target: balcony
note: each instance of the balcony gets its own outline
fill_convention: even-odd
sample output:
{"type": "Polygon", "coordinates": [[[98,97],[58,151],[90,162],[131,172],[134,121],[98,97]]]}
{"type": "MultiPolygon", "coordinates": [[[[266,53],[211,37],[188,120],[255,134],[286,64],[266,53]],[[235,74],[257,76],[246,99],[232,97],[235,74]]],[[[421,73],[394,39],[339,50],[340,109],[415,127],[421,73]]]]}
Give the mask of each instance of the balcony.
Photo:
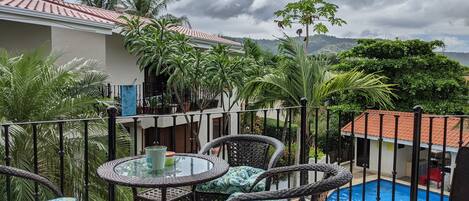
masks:
{"type": "MultiPolygon", "coordinates": [[[[353,173],[353,180],[343,187],[329,192],[328,201],[341,200],[361,200],[365,195],[367,200],[372,200],[390,198],[408,200],[413,194],[420,200],[448,200],[455,164],[456,153],[460,147],[467,146],[469,142],[469,131],[465,122],[469,115],[422,115],[422,111],[406,112],[370,110],[359,113],[338,111],[326,108],[308,108],[299,106],[285,108],[270,108],[224,112],[153,114],[129,117],[115,115],[112,109],[107,110],[110,116],[94,118],[36,122],[9,123],[1,125],[4,138],[2,142],[4,150],[1,151],[4,165],[23,168],[20,154],[31,157],[31,170],[46,176],[61,189],[66,196],[77,197],[81,200],[93,200],[89,195],[98,196],[102,199],[114,200],[131,195],[130,189],[111,185],[107,188],[89,188],[93,186],[108,186],[108,184],[96,176],[97,166],[106,161],[140,154],[144,147],[138,135],[138,123],[144,119],[153,119],[177,121],[185,121],[188,116],[192,124],[184,124],[190,136],[182,141],[176,140],[175,128],[171,130],[169,138],[163,139],[158,131],[154,132],[159,144],[167,146],[169,150],[188,153],[197,153],[201,146],[221,136],[249,133],[270,136],[280,140],[285,144],[285,153],[276,166],[287,166],[299,163],[333,163],[346,168],[353,173]],[[57,159],[52,164],[42,163],[45,159],[43,153],[38,152],[45,146],[43,137],[46,132],[48,136],[58,140],[46,146],[55,146],[57,150],[56,154],[46,156],[57,159]],[[15,146],[20,135],[33,141],[26,147],[20,148],[15,146]],[[217,115],[222,118],[215,129],[214,123],[203,118],[217,115]],[[202,125],[212,129],[199,130],[198,137],[192,134],[202,125]],[[101,133],[94,130],[96,125],[104,125],[101,133]],[[130,124],[115,123],[130,118],[130,124]],[[100,152],[96,152],[100,141],[104,146],[100,152]],[[72,167],[77,167],[86,171],[75,172],[72,167]],[[71,148],[79,144],[80,149],[71,148]],[[108,191],[111,187],[119,190],[108,191]],[[85,178],[78,182],[75,178],[85,178]],[[124,142],[126,137],[130,141],[124,142]]],[[[307,175],[290,175],[272,180],[271,190],[295,187],[298,180],[305,180],[311,183],[321,179],[321,175],[313,172],[307,175]]],[[[8,181],[1,194],[5,200],[15,200],[17,180],[12,181],[5,177],[8,181]]],[[[223,158],[225,154],[218,154],[223,158]]]]}
{"type": "MultiPolygon", "coordinates": [[[[196,92],[187,90],[182,93],[178,94],[181,99],[181,104],[177,99],[176,94],[168,91],[165,86],[160,83],[154,82],[145,82],[141,84],[135,84],[132,89],[136,92],[129,95],[135,97],[129,97],[135,100],[135,111],[134,115],[157,114],[161,115],[166,114],[187,113],[185,112],[201,111],[197,100],[208,97],[207,92],[202,91],[196,92]]],[[[101,95],[103,97],[111,98],[115,103],[118,108],[118,114],[122,114],[122,99],[123,93],[121,88],[125,85],[109,84],[100,89],[101,95]]],[[[214,97],[213,99],[207,100],[207,103],[204,103],[204,109],[213,109],[219,107],[219,97],[214,97]]]]}

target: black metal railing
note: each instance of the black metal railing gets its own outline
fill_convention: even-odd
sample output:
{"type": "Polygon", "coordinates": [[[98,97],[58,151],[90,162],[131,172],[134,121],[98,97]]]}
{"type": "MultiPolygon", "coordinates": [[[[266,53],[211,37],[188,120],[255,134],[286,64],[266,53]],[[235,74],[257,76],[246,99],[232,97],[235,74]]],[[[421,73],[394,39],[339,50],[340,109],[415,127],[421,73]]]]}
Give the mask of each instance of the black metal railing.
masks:
{"type": "MultiPolygon", "coordinates": [[[[200,100],[203,99],[207,99],[203,104],[203,110],[207,109],[211,109],[219,107],[219,100],[218,96],[213,96],[210,91],[206,90],[193,91],[187,90],[179,94],[178,94],[181,100],[176,99],[176,94],[167,90],[158,83],[149,82],[145,82],[141,84],[135,84],[136,96],[136,114],[169,114],[196,111],[201,111],[200,100]]],[[[108,84],[98,89],[97,89],[103,98],[112,98],[115,102],[118,108],[118,114],[119,114],[121,102],[121,85],[115,84],[108,84]]]]}
{"type": "MultiPolygon", "coordinates": [[[[173,151],[196,153],[202,145],[220,136],[249,133],[271,136],[281,140],[286,146],[286,153],[279,162],[278,166],[309,163],[335,163],[349,168],[355,177],[362,171],[362,183],[350,183],[347,187],[336,190],[336,200],[340,200],[341,192],[347,191],[348,201],[357,200],[353,186],[361,185],[361,200],[365,200],[368,189],[366,185],[370,178],[375,178],[377,182],[376,191],[376,200],[381,200],[383,174],[383,161],[391,159],[382,155],[384,142],[393,143],[392,156],[392,165],[390,174],[392,185],[392,200],[396,200],[396,184],[399,183],[397,163],[400,159],[398,153],[400,144],[406,142],[408,146],[412,146],[412,166],[410,200],[417,200],[419,189],[427,192],[426,199],[429,200],[431,189],[428,181],[424,189],[419,187],[420,155],[424,147],[428,153],[427,160],[430,161],[432,152],[435,148],[435,132],[442,132],[443,140],[437,145],[443,156],[438,164],[442,170],[441,177],[445,177],[447,146],[455,146],[446,144],[449,131],[454,139],[454,128],[447,123],[456,119],[459,133],[457,147],[466,146],[468,136],[465,121],[468,115],[441,116],[437,115],[423,115],[423,110],[418,107],[411,113],[379,111],[358,113],[341,111],[328,108],[308,108],[306,100],[301,100],[301,106],[218,112],[162,114],[121,117],[117,115],[117,108],[112,107],[107,109],[107,116],[95,118],[1,124],[3,136],[3,163],[10,167],[15,161],[11,152],[11,145],[15,143],[11,137],[11,127],[21,127],[30,132],[32,137],[33,171],[40,175],[38,152],[38,135],[43,125],[53,125],[57,127],[58,143],[57,157],[59,161],[58,170],[58,178],[51,178],[64,193],[68,179],[78,176],[83,176],[85,182],[76,186],[82,185],[82,190],[73,190],[65,192],[68,196],[75,196],[82,200],[90,200],[90,187],[105,183],[101,181],[91,180],[91,176],[96,173],[96,169],[90,169],[90,123],[107,122],[106,133],[102,135],[107,141],[107,156],[105,160],[113,160],[124,155],[118,155],[117,150],[129,149],[129,154],[137,155],[142,153],[145,143],[137,143],[139,124],[143,121],[152,122],[154,130],[145,130],[144,135],[153,135],[153,144],[163,144],[173,151]],[[84,175],[65,175],[64,156],[71,133],[79,130],[66,130],[68,124],[81,125],[80,136],[74,134],[73,138],[83,140],[83,153],[77,153],[76,157],[82,157],[83,163],[84,175]],[[116,140],[119,125],[127,127],[128,136],[131,140],[128,147],[117,147],[116,140]],[[372,160],[368,148],[372,139],[377,141],[377,167],[370,167],[372,160]],[[408,125],[403,120],[412,119],[413,139],[406,140],[403,135],[403,127],[408,125]],[[358,165],[358,145],[363,147],[361,155],[368,159],[358,165]],[[163,136],[163,129],[169,127],[169,136],[163,136]],[[176,131],[177,126],[183,126],[185,131],[181,133],[176,131]],[[442,129],[435,130],[436,123],[441,124],[441,120],[443,124],[442,129]],[[364,139],[362,144],[358,144],[358,138],[364,139]],[[422,138],[425,130],[429,135],[422,138]],[[422,125],[426,126],[428,121],[428,128],[422,129],[422,125]]],[[[295,175],[290,175],[285,178],[275,178],[275,188],[289,187],[296,184],[295,175]]],[[[5,177],[5,192],[0,194],[7,200],[13,200],[11,177],[5,177]]],[[[311,175],[300,173],[299,184],[317,181],[319,177],[318,172],[311,175]]],[[[114,185],[108,184],[107,194],[109,200],[115,200],[116,191],[114,185]]],[[[36,183],[34,187],[34,199],[39,200],[39,189],[36,183]]],[[[440,195],[442,200],[446,195],[443,179],[440,195]]],[[[427,178],[432,164],[427,163],[427,178]]],[[[223,158],[225,153],[221,148],[223,158]]]]}

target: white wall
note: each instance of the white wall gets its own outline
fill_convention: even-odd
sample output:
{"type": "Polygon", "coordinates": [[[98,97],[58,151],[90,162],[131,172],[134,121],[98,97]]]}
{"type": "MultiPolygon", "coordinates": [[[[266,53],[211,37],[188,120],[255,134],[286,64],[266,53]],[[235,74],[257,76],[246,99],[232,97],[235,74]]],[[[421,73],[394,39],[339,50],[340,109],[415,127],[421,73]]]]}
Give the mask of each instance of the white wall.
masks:
{"type": "MultiPolygon", "coordinates": [[[[382,162],[381,167],[382,175],[388,176],[392,176],[393,165],[394,161],[393,153],[394,149],[394,144],[389,142],[383,142],[382,147],[382,162]]],[[[411,161],[412,147],[408,146],[404,146],[403,148],[398,148],[396,158],[396,166],[397,178],[401,177],[406,176],[406,169],[407,163],[411,161]]],[[[374,140],[370,140],[370,147],[369,160],[370,164],[369,170],[373,172],[378,172],[379,145],[378,141],[374,140]]],[[[355,149],[355,156],[357,156],[356,148],[355,149]]],[[[355,141],[355,146],[357,148],[356,139],[355,141]]],[[[355,167],[357,160],[355,158],[355,167]]]]}
{"type": "Polygon", "coordinates": [[[112,84],[131,84],[137,78],[137,84],[144,82],[144,73],[139,70],[136,64],[136,58],[128,53],[123,46],[123,39],[119,34],[107,35],[60,28],[51,28],[52,42],[52,51],[62,55],[59,59],[59,64],[72,60],[74,58],[78,58],[93,59],[98,61],[98,69],[103,71],[109,75],[108,81],[112,84]]]}
{"type": "Polygon", "coordinates": [[[51,46],[51,27],[37,25],[14,22],[2,20],[0,20],[0,49],[5,49],[11,53],[9,54],[16,54],[37,49],[37,48],[42,47],[47,54],[50,50],[51,46]]]}
{"type": "Polygon", "coordinates": [[[113,84],[131,84],[137,78],[137,84],[144,82],[144,73],[140,71],[136,63],[136,58],[128,53],[125,49],[123,45],[123,37],[117,34],[109,35],[105,36],[106,52],[106,64],[105,71],[110,75],[109,82],[113,84]]]}
{"type": "Polygon", "coordinates": [[[99,69],[103,70],[106,63],[105,35],[101,34],[80,31],[69,29],[51,27],[52,48],[52,52],[60,54],[61,56],[58,61],[58,64],[62,64],[67,62],[75,58],[79,58],[92,59],[98,61],[98,65],[99,69]]]}

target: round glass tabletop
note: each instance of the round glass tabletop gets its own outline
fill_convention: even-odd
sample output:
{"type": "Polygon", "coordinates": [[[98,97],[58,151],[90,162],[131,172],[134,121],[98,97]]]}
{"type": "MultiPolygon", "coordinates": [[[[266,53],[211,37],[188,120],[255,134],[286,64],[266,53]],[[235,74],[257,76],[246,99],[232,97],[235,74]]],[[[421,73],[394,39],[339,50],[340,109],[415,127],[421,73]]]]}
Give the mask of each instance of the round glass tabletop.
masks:
{"type": "Polygon", "coordinates": [[[220,158],[213,156],[184,153],[177,153],[174,157],[175,163],[167,167],[162,171],[156,172],[151,170],[147,164],[145,156],[136,156],[123,158],[107,162],[97,168],[97,173],[99,177],[111,183],[123,185],[131,187],[151,188],[172,187],[177,187],[198,184],[218,178],[225,174],[228,170],[229,166],[227,162],[220,158]]]}
{"type": "Polygon", "coordinates": [[[129,177],[150,178],[156,178],[160,177],[173,178],[187,176],[192,176],[206,172],[211,170],[214,166],[212,162],[208,160],[201,158],[197,157],[176,155],[174,158],[174,164],[166,166],[164,170],[158,171],[153,171],[147,161],[145,157],[138,158],[126,161],[115,166],[114,170],[118,175],[123,176],[129,177]]]}

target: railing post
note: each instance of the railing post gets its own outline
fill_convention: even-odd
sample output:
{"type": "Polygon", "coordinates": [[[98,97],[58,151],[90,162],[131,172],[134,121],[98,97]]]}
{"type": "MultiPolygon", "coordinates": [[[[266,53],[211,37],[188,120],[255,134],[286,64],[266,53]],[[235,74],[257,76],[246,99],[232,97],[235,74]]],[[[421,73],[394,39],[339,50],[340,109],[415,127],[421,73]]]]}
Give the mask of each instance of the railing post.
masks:
{"type": "Polygon", "coordinates": [[[111,98],[112,91],[111,86],[111,85],[109,82],[107,85],[107,98],[111,98]]]}
{"type": "Polygon", "coordinates": [[[411,188],[410,201],[416,201],[418,196],[418,180],[419,168],[420,148],[421,130],[422,114],[423,110],[421,106],[415,106],[413,109],[414,117],[413,138],[412,160],[411,181],[411,188]]]}
{"type": "MultiPolygon", "coordinates": [[[[4,145],[5,156],[4,161],[5,159],[5,164],[6,166],[10,166],[11,157],[10,156],[10,149],[9,130],[9,125],[3,125],[4,131],[4,139],[5,147],[4,145]]],[[[11,197],[11,180],[10,176],[7,175],[6,178],[5,187],[6,185],[5,191],[6,189],[6,200],[8,201],[12,200],[11,197]]]]}
{"type": "MultiPolygon", "coordinates": [[[[300,113],[301,117],[300,121],[301,125],[300,130],[300,159],[300,164],[307,164],[308,162],[308,155],[309,157],[307,142],[307,134],[306,130],[307,128],[307,106],[306,108],[307,103],[307,99],[303,97],[300,101],[301,105],[300,113]]],[[[300,175],[300,185],[304,185],[307,184],[308,180],[308,176],[307,172],[301,172],[300,175]]]]}
{"type": "MultiPolygon", "coordinates": [[[[108,117],[108,161],[110,161],[115,160],[116,156],[116,152],[115,154],[116,149],[115,145],[116,135],[116,118],[117,108],[113,106],[112,106],[107,109],[108,117]]],[[[114,201],[115,199],[115,188],[113,184],[109,183],[108,186],[108,197],[109,201],[114,201]]]]}

